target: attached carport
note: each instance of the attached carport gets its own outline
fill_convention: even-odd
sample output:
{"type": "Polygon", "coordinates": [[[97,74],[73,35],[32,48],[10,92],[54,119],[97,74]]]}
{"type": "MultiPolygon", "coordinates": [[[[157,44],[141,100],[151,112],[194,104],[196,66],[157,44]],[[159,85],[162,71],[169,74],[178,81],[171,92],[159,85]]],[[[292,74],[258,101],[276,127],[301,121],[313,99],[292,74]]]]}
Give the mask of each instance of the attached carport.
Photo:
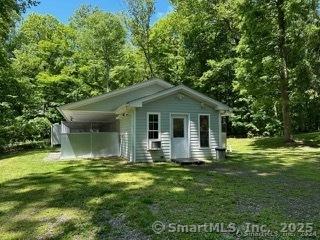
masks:
{"type": "Polygon", "coordinates": [[[89,111],[65,111],[64,115],[67,120],[70,120],[61,123],[61,159],[76,158],[93,158],[115,156],[119,156],[119,147],[120,143],[119,132],[119,122],[116,118],[116,115],[112,113],[89,111]]]}

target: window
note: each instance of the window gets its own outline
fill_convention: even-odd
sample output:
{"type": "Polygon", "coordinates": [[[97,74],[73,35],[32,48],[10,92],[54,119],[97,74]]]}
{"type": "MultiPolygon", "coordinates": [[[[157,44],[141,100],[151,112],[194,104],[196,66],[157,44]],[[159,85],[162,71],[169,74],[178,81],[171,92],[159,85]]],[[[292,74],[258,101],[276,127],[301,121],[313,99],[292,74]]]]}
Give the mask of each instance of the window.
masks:
{"type": "Polygon", "coordinates": [[[199,115],[199,128],[200,142],[200,146],[201,148],[205,148],[209,147],[209,115],[199,115]]]}
{"type": "Polygon", "coordinates": [[[173,138],[183,138],[184,136],[184,118],[173,118],[173,138]]]}
{"type": "Polygon", "coordinates": [[[148,139],[159,139],[159,129],[160,114],[156,113],[149,113],[148,116],[148,139]]]}

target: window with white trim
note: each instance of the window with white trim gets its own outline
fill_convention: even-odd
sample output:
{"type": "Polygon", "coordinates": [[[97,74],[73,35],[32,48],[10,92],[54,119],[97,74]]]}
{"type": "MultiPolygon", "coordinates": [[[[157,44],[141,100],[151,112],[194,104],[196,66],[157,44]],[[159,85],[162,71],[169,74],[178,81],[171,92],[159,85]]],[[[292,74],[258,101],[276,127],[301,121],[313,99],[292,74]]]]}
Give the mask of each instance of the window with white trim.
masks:
{"type": "Polygon", "coordinates": [[[160,131],[159,133],[160,125],[160,114],[158,113],[148,113],[148,139],[160,139],[160,131]]]}
{"type": "Polygon", "coordinates": [[[199,134],[200,144],[199,144],[201,148],[208,148],[209,146],[209,115],[199,115],[199,134]]]}

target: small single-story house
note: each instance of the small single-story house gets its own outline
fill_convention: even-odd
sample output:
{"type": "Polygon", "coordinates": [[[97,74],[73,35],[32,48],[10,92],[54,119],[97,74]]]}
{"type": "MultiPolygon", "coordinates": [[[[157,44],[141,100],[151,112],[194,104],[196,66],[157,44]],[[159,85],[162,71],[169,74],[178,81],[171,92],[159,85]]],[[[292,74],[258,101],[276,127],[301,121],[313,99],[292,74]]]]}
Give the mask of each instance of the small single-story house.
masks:
{"type": "Polygon", "coordinates": [[[176,159],[196,159],[200,160],[211,159],[216,153],[215,147],[223,146],[224,142],[221,124],[221,117],[229,111],[229,107],[222,103],[204,95],[183,85],[174,86],[162,80],[153,79],[95,97],[65,105],[57,108],[66,120],[61,125],[61,158],[120,156],[131,162],[170,161],[176,159]]]}

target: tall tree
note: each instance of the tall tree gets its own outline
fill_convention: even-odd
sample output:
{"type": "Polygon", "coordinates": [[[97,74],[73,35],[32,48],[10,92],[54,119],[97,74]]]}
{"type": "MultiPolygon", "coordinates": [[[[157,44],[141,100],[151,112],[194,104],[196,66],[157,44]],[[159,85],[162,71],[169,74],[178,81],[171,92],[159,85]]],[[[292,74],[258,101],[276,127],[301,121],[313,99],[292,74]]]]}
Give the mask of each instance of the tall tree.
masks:
{"type": "MultiPolygon", "coordinates": [[[[21,14],[24,13],[27,8],[38,3],[38,1],[34,0],[2,0],[0,6],[0,68],[8,68],[8,59],[6,46],[8,38],[10,32],[14,27],[21,14]]],[[[1,72],[3,70],[1,69],[0,69],[1,72]]]]}
{"type": "Polygon", "coordinates": [[[144,57],[141,51],[137,51],[131,44],[126,44],[126,46],[122,49],[119,60],[117,63],[117,65],[112,68],[110,74],[110,78],[115,87],[123,87],[127,86],[143,81],[145,77],[145,64],[144,57]]]}
{"type": "Polygon", "coordinates": [[[75,14],[71,20],[71,25],[75,29],[77,38],[76,41],[78,48],[75,58],[78,63],[80,76],[92,89],[97,94],[114,89],[114,88],[119,87],[111,81],[110,74],[111,69],[118,64],[121,52],[124,47],[126,33],[119,16],[96,9],[85,6],[82,6],[75,14]]]}
{"type": "Polygon", "coordinates": [[[279,73],[280,71],[280,88],[281,96],[282,112],[283,120],[284,138],[286,142],[290,142],[292,139],[290,114],[289,97],[289,88],[288,65],[288,54],[286,46],[286,34],[287,36],[286,27],[286,23],[284,5],[284,0],[276,0],[277,23],[278,31],[278,43],[277,45],[279,50],[280,66],[279,73]]]}
{"type": "Polygon", "coordinates": [[[1,41],[6,38],[10,30],[14,25],[18,17],[23,13],[24,13],[27,8],[31,6],[35,5],[39,3],[39,1],[35,0],[2,0],[0,6],[0,37],[1,41]]]}
{"type": "Polygon", "coordinates": [[[186,53],[184,45],[184,26],[186,25],[186,21],[176,12],[173,12],[165,16],[155,23],[152,27],[150,36],[151,48],[152,60],[153,58],[154,71],[157,76],[167,81],[171,82],[175,84],[180,84],[185,81],[186,65],[186,53]]]}
{"type": "Polygon", "coordinates": [[[234,95],[232,83],[235,77],[235,63],[236,53],[235,48],[240,38],[238,30],[235,24],[232,1],[212,1],[208,0],[200,1],[189,1],[173,0],[178,16],[181,20],[180,28],[182,32],[184,49],[186,57],[185,58],[186,69],[184,83],[194,87],[213,97],[232,105],[235,95],[234,95]]]}
{"type": "MultiPolygon", "coordinates": [[[[305,56],[307,52],[314,51],[304,43],[307,43],[308,29],[319,26],[314,16],[314,1],[283,0],[253,1],[245,0],[240,2],[239,9],[239,15],[241,35],[240,43],[238,46],[238,52],[241,58],[238,58],[237,75],[240,82],[246,90],[248,92],[255,97],[256,101],[275,109],[274,117],[277,116],[278,109],[281,109],[284,138],[286,142],[291,142],[291,118],[290,107],[295,91],[295,86],[308,81],[307,75],[298,75],[302,68],[306,69],[307,66],[311,64],[310,59],[305,56]]],[[[313,69],[309,68],[309,74],[317,74],[313,69]]]]}
{"type": "Polygon", "coordinates": [[[20,84],[14,76],[15,74],[11,66],[10,55],[11,57],[11,49],[9,48],[10,42],[10,35],[21,15],[29,7],[37,4],[38,1],[30,0],[2,0],[0,4],[0,113],[0,145],[4,145],[11,141],[15,141],[13,134],[16,131],[10,131],[15,121],[15,117],[21,115],[23,110],[23,105],[25,101],[24,94],[25,90],[22,84],[20,84]]]}
{"type": "Polygon", "coordinates": [[[75,51],[74,46],[74,42],[75,34],[71,28],[61,23],[52,16],[44,15],[31,14],[21,25],[17,32],[17,38],[19,43],[16,47],[12,61],[12,65],[15,77],[26,89],[23,95],[26,95],[27,100],[24,104],[24,117],[29,118],[33,118],[37,116],[44,116],[49,118],[50,120],[55,121],[59,119],[58,114],[54,108],[66,102],[77,100],[81,91],[79,87],[79,82],[76,77],[70,74],[72,66],[72,58],[75,51]]]}
{"type": "MultiPolygon", "coordinates": [[[[238,22],[235,1],[221,1],[201,0],[192,1],[172,0],[175,10],[172,14],[178,20],[170,22],[176,25],[177,31],[172,33],[172,37],[177,43],[175,47],[181,53],[177,59],[183,59],[175,63],[183,62],[183,66],[184,72],[176,71],[180,76],[174,77],[182,80],[184,84],[188,85],[218,100],[226,103],[230,106],[234,108],[236,117],[233,118],[233,127],[230,132],[243,136],[249,131],[257,133],[257,127],[252,123],[248,121],[254,118],[248,113],[254,114],[253,110],[248,111],[249,105],[253,103],[249,96],[240,96],[240,90],[234,87],[235,73],[237,55],[236,48],[240,38],[240,32],[236,23],[238,22]]],[[[155,47],[166,45],[166,40],[162,43],[157,43],[155,47]]],[[[163,34],[159,33],[160,42],[162,39],[163,34]]],[[[171,26],[166,29],[175,29],[171,26]]]]}
{"type": "Polygon", "coordinates": [[[126,0],[128,6],[127,23],[131,32],[131,35],[133,44],[137,46],[143,53],[149,70],[148,77],[153,77],[154,75],[153,63],[151,55],[150,30],[151,32],[151,18],[155,11],[155,4],[154,0],[126,0]]]}

